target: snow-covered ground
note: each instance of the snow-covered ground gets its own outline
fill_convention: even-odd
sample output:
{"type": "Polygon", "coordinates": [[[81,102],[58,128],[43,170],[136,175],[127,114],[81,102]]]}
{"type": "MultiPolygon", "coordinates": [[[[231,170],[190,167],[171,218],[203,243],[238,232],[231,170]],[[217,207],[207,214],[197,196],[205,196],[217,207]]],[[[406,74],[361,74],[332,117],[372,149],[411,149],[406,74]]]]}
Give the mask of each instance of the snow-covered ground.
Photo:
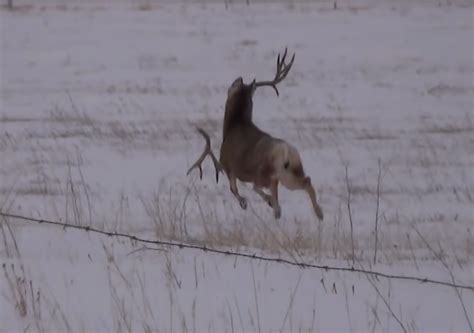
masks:
{"type": "MultiPolygon", "coordinates": [[[[474,26],[472,1],[339,1],[335,10],[333,2],[252,4],[192,3],[46,1],[22,1],[15,10],[0,9],[1,30],[0,75],[0,210],[5,212],[128,233],[150,239],[169,240],[326,265],[353,266],[347,193],[349,184],[356,266],[393,274],[411,275],[451,282],[451,272],[457,283],[474,286],[474,26]],[[249,208],[244,212],[230,192],[224,175],[216,185],[212,163],[205,162],[202,182],[196,171],[186,178],[185,172],[203,150],[204,143],[193,127],[199,124],[211,134],[214,153],[218,153],[227,87],[239,75],[246,81],[273,77],[276,55],[286,47],[297,56],[288,78],[279,85],[280,98],[270,89],[259,89],[254,97],[254,120],[263,129],[294,144],[301,153],[307,173],[312,177],[326,218],[319,224],[304,193],[279,190],[283,218],[275,220],[271,209],[246,184],[240,184],[240,193],[249,199],[249,208]],[[373,264],[377,201],[379,201],[377,261],[373,264]],[[376,192],[380,170],[380,196],[376,192]]],[[[147,246],[100,235],[1,217],[0,332],[210,331],[421,332],[467,332],[474,317],[474,292],[446,287],[409,281],[374,279],[363,274],[313,270],[192,250],[147,246]]]]}

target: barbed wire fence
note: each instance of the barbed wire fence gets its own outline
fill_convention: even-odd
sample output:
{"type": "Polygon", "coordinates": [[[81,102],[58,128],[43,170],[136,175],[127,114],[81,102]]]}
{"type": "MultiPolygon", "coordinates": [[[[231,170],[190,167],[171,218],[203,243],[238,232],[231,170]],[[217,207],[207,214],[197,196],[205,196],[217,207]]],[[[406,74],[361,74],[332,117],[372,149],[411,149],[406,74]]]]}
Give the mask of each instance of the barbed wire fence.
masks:
{"type": "Polygon", "coordinates": [[[211,247],[204,245],[197,245],[188,243],[156,239],[147,239],[134,235],[121,232],[107,231],[89,226],[84,226],[68,223],[44,219],[42,219],[7,213],[0,211],[0,217],[22,220],[31,223],[52,225],[66,229],[73,229],[103,235],[110,237],[124,238],[134,242],[148,244],[158,245],[170,248],[198,250],[208,253],[244,258],[294,266],[304,269],[315,269],[327,271],[338,271],[354,273],[360,273],[379,278],[401,280],[451,287],[474,292],[474,286],[470,285],[465,285],[452,282],[437,280],[424,277],[395,274],[391,274],[362,268],[325,265],[308,263],[306,262],[275,257],[266,256],[258,254],[211,247]]]}

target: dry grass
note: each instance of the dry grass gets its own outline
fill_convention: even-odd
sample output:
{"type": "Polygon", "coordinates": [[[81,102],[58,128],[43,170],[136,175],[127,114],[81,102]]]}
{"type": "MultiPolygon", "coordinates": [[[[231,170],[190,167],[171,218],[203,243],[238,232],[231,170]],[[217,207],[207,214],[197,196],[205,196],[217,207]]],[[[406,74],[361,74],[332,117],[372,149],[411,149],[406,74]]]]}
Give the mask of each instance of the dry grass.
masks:
{"type": "MultiPolygon", "coordinates": [[[[355,117],[345,108],[346,97],[329,97],[322,91],[323,100],[316,101],[309,98],[289,99],[286,107],[299,113],[277,119],[282,114],[260,121],[269,132],[280,135],[299,147],[309,163],[327,218],[319,224],[295,195],[283,195],[284,220],[274,221],[269,207],[247,189],[242,190],[251,202],[247,211],[242,211],[228,190],[227,180],[216,185],[208,171],[202,183],[183,176],[187,167],[183,162],[189,150],[201,150],[202,143],[192,127],[197,124],[210,132],[214,151],[219,148],[222,110],[208,106],[208,97],[224,96],[227,88],[222,84],[207,82],[186,86],[169,86],[167,80],[145,79],[137,81],[103,82],[83,88],[79,93],[98,94],[101,99],[121,99],[105,112],[81,107],[81,98],[69,95],[64,105],[56,104],[41,117],[1,115],[0,162],[0,209],[30,211],[36,216],[53,215],[70,223],[146,235],[146,237],[282,257],[309,262],[346,261],[366,265],[392,265],[421,271],[438,260],[448,262],[461,270],[472,263],[474,256],[474,241],[471,216],[474,199],[474,185],[471,174],[472,164],[474,123],[468,114],[464,118],[455,113],[441,117],[415,113],[410,119],[400,119],[402,124],[387,124],[359,114],[355,117]],[[94,178],[94,172],[87,172],[112,156],[119,164],[141,156],[159,161],[180,155],[180,165],[165,174],[160,165],[148,175],[136,175],[136,170],[125,170],[113,179],[118,183],[146,177],[149,184],[137,183],[138,190],[131,186],[111,195],[109,180],[94,178]],[[184,112],[176,117],[145,109],[156,105],[140,101],[150,98],[159,102],[162,97],[180,99],[184,94],[190,106],[199,97],[207,105],[196,108],[192,121],[184,120],[184,112]],[[442,252],[433,254],[414,232],[414,226],[422,232],[427,243],[442,247],[442,252]],[[382,160],[383,187],[378,188],[377,160],[382,160]],[[345,180],[344,166],[350,163],[350,173],[345,180]],[[156,189],[147,193],[141,185],[156,189]]],[[[103,244],[111,304],[112,330],[119,332],[142,331],[153,332],[164,326],[176,331],[196,331],[205,310],[198,292],[212,274],[220,276],[219,265],[194,259],[194,266],[180,272],[180,259],[172,251],[134,246],[129,255],[117,256],[120,240],[103,244]],[[145,251],[152,253],[152,263],[163,269],[156,279],[141,268],[145,251]],[[166,311],[152,307],[154,297],[167,300],[166,311]],[[195,293],[183,305],[183,292],[194,288],[195,293]],[[166,288],[157,289],[159,277],[166,279],[166,288]]],[[[0,278],[6,288],[2,292],[14,314],[22,318],[25,331],[72,331],[71,321],[77,321],[48,292],[38,275],[22,265],[16,236],[23,226],[12,226],[1,220],[1,252],[6,258],[0,278]]],[[[267,278],[267,268],[261,270],[261,277],[252,268],[249,304],[244,304],[241,299],[225,300],[218,315],[231,331],[248,328],[264,331],[265,302],[260,293],[267,278]],[[251,326],[244,326],[244,319],[251,321],[251,326]]],[[[377,297],[371,313],[374,331],[384,329],[386,315],[400,323],[400,329],[415,332],[416,320],[402,318],[396,304],[377,281],[371,280],[377,297]]],[[[432,102],[473,94],[473,87],[440,83],[418,92],[432,102]]],[[[163,67],[183,70],[187,65],[179,55],[168,54],[165,58],[147,55],[136,58],[136,65],[148,74],[163,67]]],[[[52,11],[61,16],[70,11],[87,10],[95,13],[105,7],[83,4],[76,6],[60,4],[51,6],[16,6],[12,14],[19,15],[32,11],[52,11]]],[[[302,274],[290,284],[280,329],[299,330],[292,319],[302,274]]],[[[317,11],[345,11],[354,15],[371,9],[369,5],[339,1],[319,4],[317,11]]],[[[141,18],[160,8],[148,0],[131,5],[141,18]]],[[[249,38],[237,40],[234,46],[251,52],[261,42],[249,38]]],[[[320,75],[319,68],[311,73],[301,70],[287,84],[293,90],[306,75],[320,75]]],[[[348,320],[353,322],[355,309],[350,307],[350,286],[343,286],[348,320]]],[[[201,32],[189,31],[190,35],[210,41],[213,34],[205,29],[201,32]]],[[[389,71],[406,70],[416,73],[416,68],[398,64],[388,65],[389,71]]],[[[310,5],[291,2],[286,5],[291,11],[304,11],[310,5]]],[[[416,75],[435,75],[441,68],[422,67],[416,75]]],[[[311,332],[320,322],[313,304],[311,332]]],[[[397,89],[396,84],[374,83],[377,89],[397,89]]],[[[335,282],[326,280],[329,293],[337,288],[335,282]]],[[[265,56],[272,62],[275,55],[268,52],[265,56]]],[[[208,330],[215,328],[211,319],[208,330]]],[[[323,271],[321,281],[326,290],[323,271]]]]}
{"type": "MultiPolygon", "coordinates": [[[[366,259],[372,256],[374,240],[371,228],[358,226],[372,224],[378,196],[380,201],[379,262],[393,262],[397,260],[412,260],[421,244],[405,242],[411,225],[427,222],[437,224],[456,222],[455,229],[461,231],[466,221],[464,215],[444,214],[438,211],[414,211],[408,215],[400,213],[400,208],[411,201],[419,202],[421,206],[429,204],[426,198],[453,198],[460,207],[473,201],[473,185],[467,179],[459,184],[448,184],[436,176],[452,167],[467,168],[467,159],[449,160],[444,156],[470,150],[468,146],[458,145],[453,152],[438,144],[434,124],[425,119],[419,132],[411,134],[409,144],[404,140],[404,136],[393,130],[388,134],[378,127],[362,126],[359,121],[346,117],[308,117],[301,121],[291,117],[289,122],[272,121],[274,133],[286,127],[290,141],[302,147],[333,147],[342,155],[344,150],[352,149],[353,143],[339,138],[356,138],[367,140],[367,151],[384,151],[391,141],[407,150],[400,157],[398,150],[394,150],[394,157],[382,159],[384,167],[383,172],[390,181],[377,191],[377,170],[361,170],[357,164],[351,166],[350,185],[344,179],[343,163],[335,167],[339,169],[337,180],[334,184],[325,184],[321,189],[326,197],[330,214],[322,226],[308,217],[290,217],[286,224],[276,223],[270,216],[265,204],[254,198],[250,213],[245,214],[236,208],[225,186],[204,187],[187,178],[187,185],[170,182],[158,186],[156,192],[141,195],[141,204],[158,237],[197,244],[237,248],[247,247],[283,256],[313,256],[319,258],[350,258],[352,250],[347,209],[337,209],[346,205],[348,187],[352,196],[354,257],[366,259]],[[364,212],[362,220],[359,212],[364,212]]],[[[43,123],[52,124],[43,132],[28,130],[3,142],[6,149],[20,148],[30,140],[54,140],[58,142],[68,139],[80,138],[84,144],[101,145],[124,152],[140,150],[169,151],[186,147],[190,143],[200,147],[201,143],[191,124],[178,119],[157,120],[115,121],[100,121],[80,109],[70,97],[70,108],[55,106],[43,123]]],[[[81,173],[81,164],[76,157],[59,159],[56,150],[49,151],[47,145],[41,145],[30,164],[37,177],[13,188],[18,198],[51,196],[66,200],[65,212],[67,219],[79,224],[93,223],[94,199],[95,195],[81,173]],[[52,173],[52,166],[67,171],[67,183],[52,173]]],[[[211,132],[213,149],[218,149],[220,137],[220,121],[213,118],[204,118],[193,123],[211,132]]],[[[467,245],[458,250],[462,260],[469,260],[472,246],[467,245]]],[[[452,131],[452,140],[463,143],[467,131],[452,131]]],[[[36,119],[8,119],[3,122],[34,124],[36,119]]],[[[448,236],[437,240],[450,242],[448,236]]],[[[9,187],[0,190],[5,196],[9,187]]],[[[122,221],[120,228],[126,228],[126,222],[122,221]]],[[[470,127],[469,119],[463,122],[470,127]]],[[[452,122],[450,128],[457,124],[452,122]]],[[[377,160],[380,155],[374,154],[377,160]]]]}

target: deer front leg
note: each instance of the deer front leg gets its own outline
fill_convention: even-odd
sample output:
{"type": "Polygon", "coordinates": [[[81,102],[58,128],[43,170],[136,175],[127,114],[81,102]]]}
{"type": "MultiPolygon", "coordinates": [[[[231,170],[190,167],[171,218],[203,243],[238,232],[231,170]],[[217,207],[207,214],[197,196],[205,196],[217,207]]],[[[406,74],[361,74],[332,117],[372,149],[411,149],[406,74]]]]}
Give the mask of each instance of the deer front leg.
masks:
{"type": "Polygon", "coordinates": [[[311,183],[311,178],[307,177],[304,182],[303,189],[307,192],[309,196],[314,210],[319,220],[323,220],[323,213],[320,207],[317,202],[316,195],[315,191],[311,183]]]}
{"type": "Polygon", "coordinates": [[[271,207],[272,207],[272,197],[263,191],[262,188],[254,184],[253,188],[256,193],[271,207]]]}
{"type": "Polygon", "coordinates": [[[281,208],[278,202],[278,179],[275,179],[271,181],[270,191],[271,189],[271,205],[273,208],[275,218],[278,219],[281,217],[281,208]]]}
{"type": "Polygon", "coordinates": [[[229,177],[230,189],[231,191],[238,200],[241,207],[241,208],[245,210],[247,207],[247,202],[246,198],[242,197],[238,192],[238,191],[235,174],[234,176],[232,173],[229,177]]]}

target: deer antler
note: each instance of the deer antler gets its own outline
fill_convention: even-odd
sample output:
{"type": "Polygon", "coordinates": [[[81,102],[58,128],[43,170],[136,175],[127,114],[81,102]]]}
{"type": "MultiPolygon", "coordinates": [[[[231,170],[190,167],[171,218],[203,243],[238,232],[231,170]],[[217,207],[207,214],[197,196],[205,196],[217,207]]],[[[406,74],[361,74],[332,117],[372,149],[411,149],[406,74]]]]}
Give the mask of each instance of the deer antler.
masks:
{"type": "Polygon", "coordinates": [[[275,77],[272,81],[263,81],[257,82],[255,83],[255,87],[267,86],[272,86],[275,91],[277,95],[278,96],[279,96],[279,92],[276,86],[276,85],[284,79],[285,79],[293,64],[295,56],[295,54],[294,53],[288,65],[285,64],[285,60],[287,53],[287,49],[286,47],[283,55],[280,61],[280,54],[278,54],[277,63],[277,69],[275,77]]]}
{"type": "Polygon", "coordinates": [[[202,181],[203,172],[202,174],[202,169],[201,165],[207,155],[209,155],[211,158],[215,167],[216,171],[216,182],[218,183],[219,172],[223,169],[221,165],[211,150],[210,139],[209,135],[201,128],[197,128],[197,130],[204,138],[206,142],[205,148],[202,154],[195,163],[191,166],[186,175],[190,175],[189,174],[194,168],[198,168],[200,173],[200,178],[202,181]]]}

